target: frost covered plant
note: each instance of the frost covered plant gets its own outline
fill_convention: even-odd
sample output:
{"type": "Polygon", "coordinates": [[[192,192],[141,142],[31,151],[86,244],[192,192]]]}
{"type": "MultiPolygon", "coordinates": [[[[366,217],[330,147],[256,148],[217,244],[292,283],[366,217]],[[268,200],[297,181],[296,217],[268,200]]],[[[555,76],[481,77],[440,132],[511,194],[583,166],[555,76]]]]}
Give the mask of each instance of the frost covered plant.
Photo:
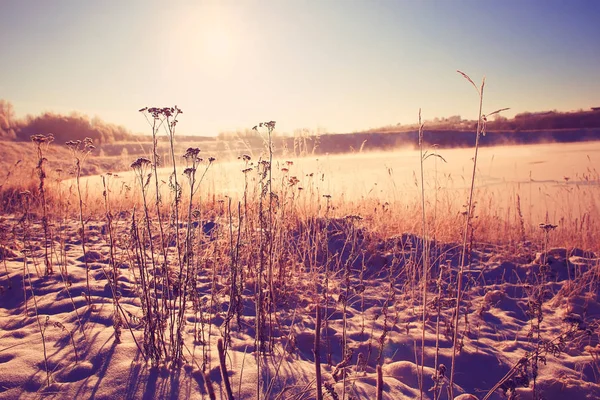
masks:
{"type": "Polygon", "coordinates": [[[156,282],[156,256],[150,223],[150,217],[147,199],[147,191],[152,175],[151,170],[152,164],[148,158],[140,157],[130,165],[140,186],[145,225],[145,231],[141,235],[135,217],[135,211],[132,218],[131,234],[135,248],[139,273],[142,309],[144,317],[144,344],[145,356],[150,359],[153,365],[158,365],[166,351],[166,347],[162,329],[163,329],[165,316],[160,310],[158,301],[159,297],[156,282]],[[144,238],[148,238],[150,252],[149,261],[146,253],[146,244],[144,238]],[[148,262],[154,274],[149,273],[148,262]]]}
{"type": "Polygon", "coordinates": [[[481,400],[488,400],[499,388],[510,399],[516,399],[515,392],[518,387],[528,387],[532,379],[533,381],[533,399],[541,399],[540,394],[535,385],[535,381],[538,375],[538,367],[539,363],[546,364],[549,356],[559,357],[565,351],[569,344],[576,343],[584,339],[598,341],[597,330],[599,326],[598,321],[587,324],[579,318],[569,316],[562,321],[567,324],[567,328],[560,334],[551,340],[545,340],[539,343],[534,350],[525,354],[481,400]]]}
{"type": "Polygon", "coordinates": [[[65,144],[71,152],[73,158],[76,178],[76,185],[79,203],[79,217],[81,242],[86,273],[87,298],[91,300],[90,294],[89,273],[89,268],[86,248],[85,227],[85,223],[83,215],[84,208],[84,204],[81,190],[80,179],[82,171],[82,165],[83,163],[95,148],[91,138],[86,138],[83,140],[69,141],[65,144]]]}
{"type": "MultiPolygon", "coordinates": [[[[158,155],[156,152],[157,146],[157,135],[161,127],[164,129],[169,139],[171,157],[173,172],[169,179],[170,185],[175,194],[175,213],[178,218],[178,210],[181,193],[181,188],[177,181],[174,142],[174,138],[179,115],[184,112],[176,106],[173,107],[145,107],[139,110],[145,117],[152,128],[153,144],[154,171],[156,175],[156,169],[160,162],[158,155]]],[[[158,192],[158,180],[157,182],[157,194],[158,198],[157,202],[161,202],[158,192]]]]}
{"type": "MultiPolygon", "coordinates": [[[[255,132],[267,131],[263,139],[269,160],[259,160],[258,168],[260,183],[259,210],[258,214],[260,229],[258,270],[255,289],[256,297],[255,303],[256,307],[256,318],[255,323],[256,327],[255,344],[257,351],[257,376],[260,376],[260,354],[266,351],[266,341],[268,340],[266,332],[267,325],[266,320],[268,309],[269,325],[269,333],[273,330],[272,312],[274,308],[275,298],[275,288],[273,284],[273,223],[274,205],[276,197],[272,189],[272,179],[273,149],[272,134],[276,124],[275,120],[260,123],[252,128],[255,132]],[[267,273],[265,278],[265,268],[267,273]]],[[[257,397],[260,398],[260,378],[257,383],[257,397]]]]}
{"type": "Polygon", "coordinates": [[[184,169],[183,174],[187,178],[190,192],[189,191],[188,207],[186,239],[185,248],[186,246],[185,256],[191,265],[192,249],[191,221],[193,213],[193,199],[199,188],[208,170],[215,160],[215,157],[209,157],[205,168],[201,175],[197,176],[198,169],[204,160],[199,155],[201,151],[199,148],[188,148],[183,156],[186,161],[187,167],[184,169]]]}
{"type": "MultiPolygon", "coordinates": [[[[181,261],[179,278],[177,296],[179,299],[179,312],[177,318],[176,339],[176,343],[183,343],[183,328],[185,324],[185,312],[189,293],[195,296],[197,295],[195,285],[197,272],[194,268],[193,258],[194,258],[193,240],[192,219],[193,215],[201,216],[200,211],[193,209],[194,200],[194,196],[198,191],[203,180],[210,167],[215,160],[212,156],[209,158],[202,175],[197,176],[198,169],[204,160],[199,156],[201,151],[199,148],[193,148],[189,147],[183,156],[186,161],[187,166],[182,173],[187,179],[189,187],[189,192],[187,216],[184,250],[184,255],[181,261]]],[[[194,299],[196,304],[198,299],[194,299]]],[[[177,351],[181,352],[181,348],[177,351]]]]}
{"type": "MultiPolygon", "coordinates": [[[[529,338],[535,340],[536,349],[533,354],[535,355],[540,353],[540,349],[545,346],[546,341],[542,339],[542,323],[544,319],[543,306],[547,294],[546,285],[546,276],[549,271],[548,258],[548,250],[549,234],[558,226],[548,223],[540,223],[539,226],[544,233],[543,253],[540,262],[539,276],[534,286],[529,285],[525,285],[525,289],[528,295],[528,307],[526,311],[531,323],[531,328],[528,334],[529,338]]],[[[531,377],[533,388],[533,394],[536,399],[539,397],[539,389],[537,385],[538,367],[539,362],[546,363],[545,356],[535,356],[522,365],[525,371],[524,376],[531,377]],[[527,367],[530,367],[530,372],[527,372],[527,367]]]]}
{"type": "MultiPolygon", "coordinates": [[[[112,268],[112,275],[109,280],[111,287],[113,298],[113,304],[114,308],[113,315],[113,326],[115,333],[115,339],[117,343],[120,343],[122,321],[119,312],[119,303],[118,278],[119,273],[115,256],[115,241],[113,231],[113,213],[111,212],[109,195],[110,191],[108,180],[110,175],[106,176],[102,175],[104,205],[105,209],[106,224],[108,233],[108,241],[110,261],[112,268]]],[[[108,277],[109,275],[105,273],[108,277]]]]}
{"type": "Polygon", "coordinates": [[[51,250],[52,244],[52,236],[49,227],[48,214],[48,210],[45,186],[46,172],[44,168],[44,164],[47,160],[44,155],[44,152],[55,138],[52,134],[43,135],[41,134],[31,135],[31,139],[36,149],[37,159],[36,171],[39,179],[39,185],[38,187],[42,205],[42,225],[44,233],[44,256],[45,274],[49,275],[53,273],[52,258],[51,250]]]}
{"type": "MultiPolygon", "coordinates": [[[[158,185],[158,175],[156,170],[159,160],[156,151],[156,135],[162,126],[169,139],[171,160],[172,164],[172,172],[169,178],[169,186],[173,196],[172,208],[173,222],[175,229],[175,242],[177,261],[179,268],[179,284],[183,283],[185,257],[183,253],[180,241],[180,210],[182,190],[177,177],[177,171],[174,140],[179,115],[184,112],[176,105],[172,107],[145,107],[139,110],[145,116],[152,128],[153,139],[154,143],[154,168],[156,187],[156,196],[157,210],[160,210],[160,197],[158,185]]],[[[171,314],[170,337],[172,346],[171,351],[171,359],[176,362],[180,361],[183,355],[182,350],[182,341],[175,336],[181,335],[181,326],[175,330],[175,315],[171,314]]],[[[164,241],[165,239],[161,220],[159,224],[161,231],[161,247],[163,251],[164,266],[163,269],[163,276],[168,280],[168,272],[166,268],[168,256],[164,241]]],[[[169,301],[176,302],[175,294],[168,293],[169,301]]],[[[165,299],[163,296],[163,307],[166,307],[165,299]]],[[[166,287],[171,287],[168,282],[166,287]]]]}
{"type": "MultiPolygon", "coordinates": [[[[168,257],[167,235],[165,229],[163,221],[162,200],[158,170],[158,166],[162,165],[162,161],[158,153],[158,135],[166,120],[165,116],[171,113],[170,108],[145,107],[139,110],[144,116],[151,128],[152,140],[152,149],[151,164],[154,175],[155,197],[155,209],[160,240],[159,245],[160,255],[162,255],[162,264],[159,259],[155,262],[161,266],[164,291],[162,298],[162,306],[163,310],[167,310],[171,301],[173,296],[171,288],[170,276],[167,269],[168,257]]],[[[171,340],[173,340],[173,332],[171,332],[171,340]]],[[[160,256],[157,253],[156,257],[160,256]]]]}
{"type": "Polygon", "coordinates": [[[543,231],[544,235],[544,241],[543,246],[544,256],[542,260],[541,261],[543,266],[546,266],[547,262],[548,250],[549,236],[550,232],[551,232],[559,226],[548,223],[539,223],[539,228],[543,231]]]}

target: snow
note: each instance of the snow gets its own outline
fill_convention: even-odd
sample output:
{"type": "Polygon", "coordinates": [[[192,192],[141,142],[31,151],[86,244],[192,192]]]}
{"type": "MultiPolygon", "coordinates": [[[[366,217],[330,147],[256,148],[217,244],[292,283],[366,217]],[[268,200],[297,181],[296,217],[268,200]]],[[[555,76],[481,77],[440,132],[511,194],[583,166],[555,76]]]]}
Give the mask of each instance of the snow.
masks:
{"type": "MultiPolygon", "coordinates": [[[[7,269],[0,269],[0,399],[68,398],[121,399],[208,399],[202,366],[202,345],[194,339],[194,326],[199,317],[189,309],[186,314],[184,366],[163,363],[155,367],[146,362],[137,345],[143,341],[143,327],[136,270],[125,261],[119,267],[118,282],[121,306],[129,317],[117,342],[113,326],[113,301],[109,279],[109,250],[101,221],[92,221],[87,252],[91,283],[91,305],[86,298],[86,270],[79,240],[77,220],[68,221],[64,230],[65,265],[55,265],[55,273],[45,277],[41,263],[43,231],[39,225],[32,226],[34,249],[30,254],[23,240],[3,245],[0,256],[7,269]],[[46,366],[38,319],[44,333],[47,357],[46,366]],[[51,380],[47,386],[47,369],[51,380]]],[[[572,329],[557,354],[547,354],[544,362],[540,361],[536,386],[545,399],[600,399],[599,331],[600,303],[598,288],[599,256],[583,249],[553,248],[537,254],[517,254],[500,245],[476,245],[465,279],[467,290],[461,305],[460,348],[456,358],[455,399],[481,399],[521,360],[535,350],[537,344],[536,317],[532,317],[531,301],[541,289],[540,338],[549,341],[572,329]],[[549,265],[540,267],[545,259],[549,265]]],[[[345,293],[344,271],[331,271],[327,303],[320,296],[324,314],[320,349],[325,399],[333,389],[340,398],[376,399],[376,367],[382,345],[383,399],[419,399],[422,305],[410,299],[413,288],[409,280],[410,260],[420,252],[423,241],[416,236],[376,237],[358,220],[361,247],[370,251],[358,262],[349,262],[350,295],[345,312],[340,296],[345,293]],[[344,320],[348,347],[353,353],[347,366],[342,367],[344,320]],[[390,281],[395,295],[390,297],[390,281]]],[[[273,351],[262,357],[262,392],[268,398],[316,398],[314,352],[315,328],[315,301],[310,270],[300,268],[276,314],[277,323],[273,333],[273,351]]],[[[439,340],[439,363],[445,366],[441,398],[445,398],[451,364],[453,292],[456,273],[460,246],[450,243],[432,243],[432,249],[447,253],[442,267],[434,262],[429,289],[425,339],[424,398],[433,398],[436,346],[439,340]],[[437,304],[440,310],[439,339],[436,335],[437,304]],[[435,284],[442,270],[441,288],[435,284]]],[[[252,286],[249,282],[244,295],[244,314],[240,325],[232,321],[226,364],[235,399],[256,399],[257,377],[252,286]]],[[[222,336],[227,306],[228,274],[220,274],[215,285],[219,305],[210,316],[209,363],[206,370],[218,398],[226,398],[217,351],[217,342],[222,336]]],[[[344,224],[330,224],[339,235],[330,235],[329,248],[347,257],[340,246],[348,232],[344,224]]],[[[200,270],[198,289],[205,298],[211,297],[212,277],[210,267],[200,270]]],[[[527,386],[514,389],[521,399],[534,398],[531,380],[527,386]]],[[[7,216],[1,223],[6,227],[19,226],[18,216],[7,216]]],[[[502,388],[492,392],[490,399],[505,399],[502,388]]]]}

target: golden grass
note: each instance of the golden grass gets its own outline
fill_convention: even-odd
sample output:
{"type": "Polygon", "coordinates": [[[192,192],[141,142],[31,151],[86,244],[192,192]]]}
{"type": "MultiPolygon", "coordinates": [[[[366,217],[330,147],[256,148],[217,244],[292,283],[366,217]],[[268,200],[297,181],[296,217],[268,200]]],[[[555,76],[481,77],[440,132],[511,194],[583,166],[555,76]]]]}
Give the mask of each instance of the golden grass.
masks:
{"type": "MultiPolygon", "coordinates": [[[[543,235],[538,226],[544,220],[546,208],[553,210],[547,215],[550,221],[558,225],[550,240],[552,246],[575,247],[590,249],[600,249],[600,232],[596,227],[600,221],[599,187],[595,181],[588,185],[571,185],[557,194],[552,190],[551,208],[540,202],[547,201],[548,196],[542,188],[534,186],[533,197],[529,185],[515,184],[504,187],[475,189],[476,203],[473,220],[476,241],[518,247],[520,243],[529,242],[539,243],[543,235]]],[[[396,195],[387,193],[385,197],[372,196],[356,198],[347,194],[331,194],[330,206],[327,214],[332,218],[342,218],[348,215],[359,215],[362,220],[358,223],[382,238],[406,232],[420,234],[421,228],[421,204],[419,199],[407,197],[399,187],[396,195]]],[[[441,182],[442,189],[436,194],[429,189],[426,200],[430,211],[426,216],[431,238],[444,242],[457,242],[461,238],[465,194],[455,190],[444,190],[441,182]]],[[[305,187],[301,186],[289,187],[289,175],[274,174],[274,186],[278,192],[285,190],[288,197],[288,217],[300,220],[326,216],[326,202],[322,196],[328,194],[327,187],[315,178],[305,187]]],[[[0,176],[0,197],[5,213],[11,213],[20,206],[20,192],[29,190],[36,198],[37,186],[33,160],[24,157],[24,161],[5,169],[4,176],[0,176]]],[[[64,202],[73,202],[74,180],[70,180],[69,165],[63,162],[57,169],[51,159],[57,153],[49,150],[50,166],[48,170],[48,189],[50,213],[58,214],[56,210],[64,208],[64,202]]],[[[234,193],[223,192],[218,185],[229,183],[221,182],[218,176],[208,180],[201,190],[201,199],[193,205],[202,209],[212,218],[224,217],[224,202],[231,197],[234,203],[242,198],[239,190],[234,193]]],[[[140,204],[140,196],[134,184],[127,174],[111,169],[109,173],[111,177],[110,186],[113,200],[123,209],[132,209],[140,204]]],[[[102,192],[85,180],[82,189],[89,219],[103,219],[103,205],[102,192]]],[[[255,201],[254,196],[258,190],[252,176],[249,183],[250,203],[255,201]]],[[[170,196],[167,182],[163,181],[160,186],[167,200],[170,196]]],[[[92,155],[88,161],[94,163],[96,158],[92,155]]],[[[185,208],[186,194],[182,200],[185,208]]],[[[240,176],[243,167],[240,162],[240,176]]]]}

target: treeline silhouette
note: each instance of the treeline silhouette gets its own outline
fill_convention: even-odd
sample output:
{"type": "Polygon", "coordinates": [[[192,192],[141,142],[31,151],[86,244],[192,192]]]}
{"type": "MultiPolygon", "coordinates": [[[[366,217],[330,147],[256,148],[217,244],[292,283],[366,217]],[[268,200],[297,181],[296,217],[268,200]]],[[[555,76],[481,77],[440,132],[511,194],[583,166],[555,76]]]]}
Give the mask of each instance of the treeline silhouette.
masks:
{"type": "MultiPolygon", "coordinates": [[[[418,143],[418,130],[403,132],[373,132],[345,134],[333,134],[322,135],[318,139],[314,154],[332,153],[343,153],[364,150],[370,151],[375,150],[390,150],[401,147],[416,147],[418,143]]],[[[485,146],[520,144],[552,143],[556,142],[564,143],[600,140],[600,128],[588,128],[586,129],[544,130],[528,131],[498,131],[488,132],[486,136],[481,138],[480,145],[485,146]]],[[[442,148],[474,147],[476,138],[473,131],[441,130],[434,130],[424,129],[424,144],[429,147],[436,145],[442,148]]],[[[294,138],[285,138],[281,143],[282,147],[292,148],[294,144],[294,138]]]]}
{"type": "Polygon", "coordinates": [[[82,140],[87,137],[91,138],[96,144],[104,144],[127,140],[131,140],[135,137],[129,130],[122,126],[105,122],[96,117],[92,118],[78,113],[73,113],[65,115],[47,112],[37,116],[27,116],[21,119],[16,119],[12,104],[4,100],[0,100],[0,140],[30,141],[31,135],[53,133],[56,142],[63,143],[70,140],[82,140]]]}
{"type": "MultiPolygon", "coordinates": [[[[512,120],[500,115],[487,123],[487,135],[481,139],[481,146],[546,143],[557,142],[561,143],[600,140],[600,110],[595,110],[564,113],[554,111],[548,112],[517,114],[512,120]]],[[[273,140],[278,153],[288,153],[298,155],[306,154],[343,153],[365,150],[390,150],[401,147],[415,147],[418,142],[418,124],[399,126],[387,126],[362,132],[330,134],[297,130],[292,136],[275,134],[273,140]]],[[[476,139],[474,133],[477,127],[477,121],[461,119],[459,115],[446,118],[438,118],[425,122],[424,141],[427,146],[437,145],[444,148],[463,147],[474,147],[476,139]]],[[[244,131],[221,133],[218,138],[220,150],[231,149],[239,152],[246,148],[255,150],[264,147],[266,138],[255,131],[247,129],[244,131]]]]}
{"type": "MultiPolygon", "coordinates": [[[[493,119],[487,122],[487,131],[519,131],[542,130],[578,129],[595,128],[600,128],[600,107],[595,107],[589,110],[582,110],[571,112],[545,111],[541,112],[526,112],[515,115],[515,117],[510,119],[505,117],[500,114],[494,115],[493,119]]],[[[457,115],[443,118],[437,118],[425,121],[426,128],[431,130],[450,131],[475,130],[477,125],[477,120],[466,120],[457,115]]],[[[405,125],[397,124],[366,130],[365,133],[393,132],[405,132],[418,130],[418,124],[405,125]]]]}

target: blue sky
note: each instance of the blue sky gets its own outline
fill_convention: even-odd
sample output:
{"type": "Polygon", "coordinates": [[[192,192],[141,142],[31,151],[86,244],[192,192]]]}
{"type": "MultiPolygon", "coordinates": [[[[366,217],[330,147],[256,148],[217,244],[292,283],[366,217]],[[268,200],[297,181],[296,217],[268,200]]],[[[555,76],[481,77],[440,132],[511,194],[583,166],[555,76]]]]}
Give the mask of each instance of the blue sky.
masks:
{"type": "Polygon", "coordinates": [[[566,111],[600,105],[600,1],[564,0],[437,0],[357,1],[353,0],[207,1],[134,1],[0,0],[0,97],[13,103],[18,116],[49,111],[64,113],[76,111],[117,123],[141,133],[147,130],[146,121],[136,111],[143,106],[177,105],[184,110],[179,129],[181,133],[210,135],[250,127],[258,121],[275,119],[280,131],[290,132],[297,128],[324,129],[330,132],[346,132],[398,123],[416,123],[419,107],[426,119],[454,115],[475,119],[477,110],[476,92],[455,71],[460,68],[478,82],[487,76],[485,110],[509,107],[508,117],[519,112],[557,109],[566,111]]]}

